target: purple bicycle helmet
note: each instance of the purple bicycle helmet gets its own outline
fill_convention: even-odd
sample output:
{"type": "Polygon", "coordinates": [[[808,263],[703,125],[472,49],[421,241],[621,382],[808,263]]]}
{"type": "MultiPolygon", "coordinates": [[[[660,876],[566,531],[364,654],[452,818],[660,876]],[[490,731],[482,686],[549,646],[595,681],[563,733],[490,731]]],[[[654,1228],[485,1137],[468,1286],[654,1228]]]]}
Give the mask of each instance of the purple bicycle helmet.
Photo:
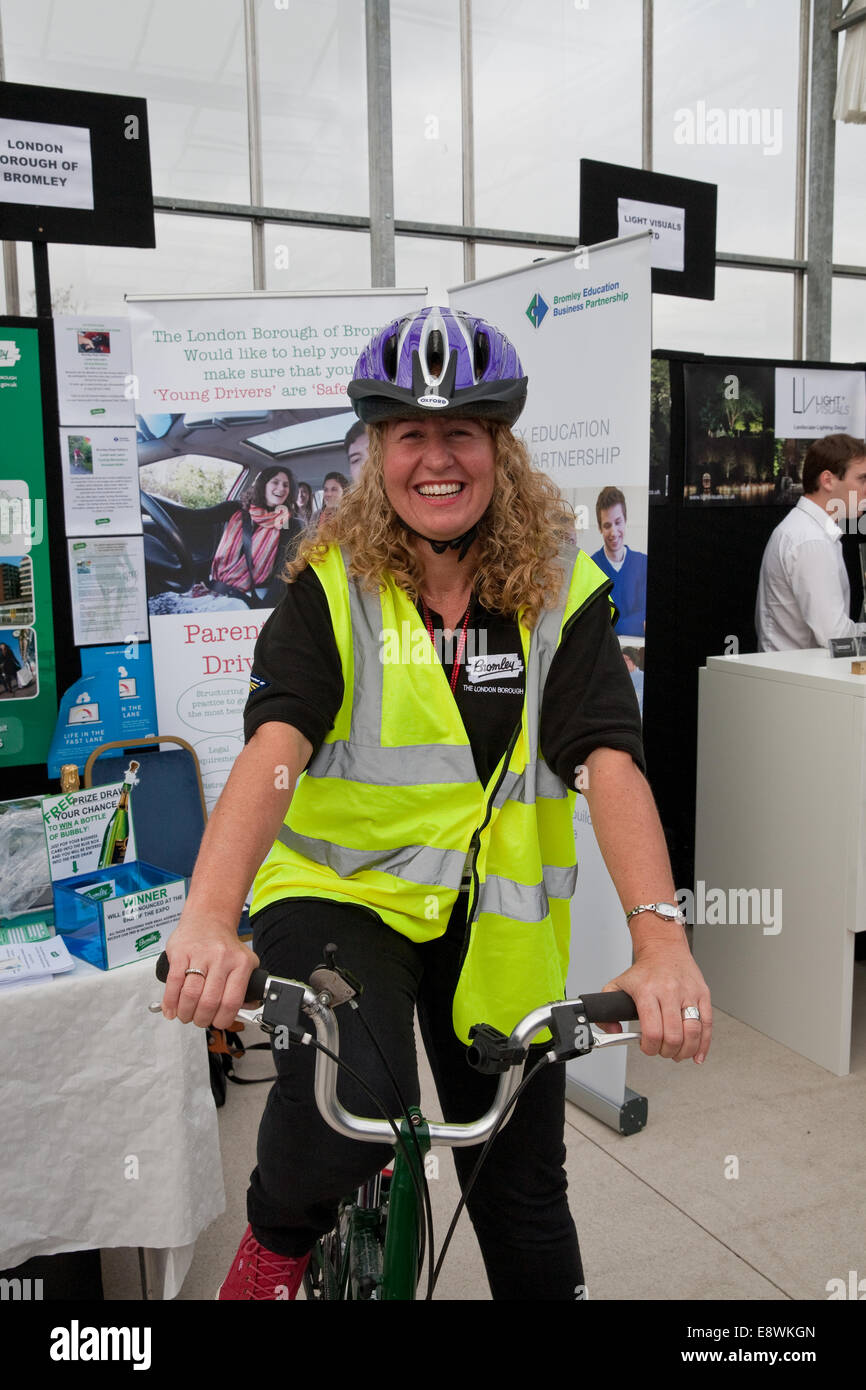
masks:
{"type": "Polygon", "coordinates": [[[528,385],[516,350],[505,335],[486,321],[459,310],[435,306],[425,308],[389,323],[374,336],[360,355],[347,390],[359,418],[367,424],[402,418],[422,418],[436,413],[499,420],[513,426],[525,404],[528,385]]]}

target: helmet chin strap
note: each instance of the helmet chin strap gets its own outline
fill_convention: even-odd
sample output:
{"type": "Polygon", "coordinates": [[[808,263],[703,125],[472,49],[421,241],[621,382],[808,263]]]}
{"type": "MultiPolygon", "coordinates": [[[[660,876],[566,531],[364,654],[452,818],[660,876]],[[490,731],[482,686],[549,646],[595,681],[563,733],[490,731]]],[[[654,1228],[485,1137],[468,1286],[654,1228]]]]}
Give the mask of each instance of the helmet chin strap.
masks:
{"type": "Polygon", "coordinates": [[[448,548],[459,551],[458,559],[462,562],[476,537],[479,523],[476,523],[460,536],[449,540],[435,540],[418,532],[404,522],[410,533],[428,542],[436,554],[443,554],[448,548]]]}

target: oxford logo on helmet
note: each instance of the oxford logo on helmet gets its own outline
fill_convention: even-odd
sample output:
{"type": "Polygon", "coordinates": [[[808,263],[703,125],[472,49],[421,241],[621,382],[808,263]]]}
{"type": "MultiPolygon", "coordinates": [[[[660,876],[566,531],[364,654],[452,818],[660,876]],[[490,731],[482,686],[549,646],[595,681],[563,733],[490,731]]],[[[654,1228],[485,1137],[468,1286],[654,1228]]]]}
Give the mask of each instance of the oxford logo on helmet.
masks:
{"type": "Polygon", "coordinates": [[[451,403],[449,399],[441,396],[433,395],[425,395],[417,398],[417,403],[421,406],[429,408],[440,408],[447,407],[451,403]]]}

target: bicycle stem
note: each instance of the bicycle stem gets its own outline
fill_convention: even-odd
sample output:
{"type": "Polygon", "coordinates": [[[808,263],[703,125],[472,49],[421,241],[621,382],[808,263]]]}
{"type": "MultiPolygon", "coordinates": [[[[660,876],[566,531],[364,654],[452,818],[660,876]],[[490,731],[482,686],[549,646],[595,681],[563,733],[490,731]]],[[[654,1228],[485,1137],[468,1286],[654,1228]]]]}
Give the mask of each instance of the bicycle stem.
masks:
{"type": "MultiPolygon", "coordinates": [[[[349,1138],[371,1142],[395,1143],[393,1132],[387,1121],[353,1115],[342,1106],[337,1097],[338,1062],[317,1050],[314,1087],[316,1101],[321,1114],[331,1128],[349,1138]]],[[[500,1077],[492,1107],[479,1120],[466,1124],[428,1122],[430,1142],[455,1148],[481,1144],[489,1137],[501,1113],[520,1083],[523,1068],[513,1067],[500,1077]]],[[[339,1046],[339,1031],[334,1013],[316,998],[310,1003],[305,996],[304,1011],[313,1021],[319,1042],[337,1055],[339,1046]]],[[[534,1036],[546,1026],[550,1018],[550,1004],[538,1008],[524,1018],[511,1035],[512,1045],[526,1047],[534,1036]]]]}

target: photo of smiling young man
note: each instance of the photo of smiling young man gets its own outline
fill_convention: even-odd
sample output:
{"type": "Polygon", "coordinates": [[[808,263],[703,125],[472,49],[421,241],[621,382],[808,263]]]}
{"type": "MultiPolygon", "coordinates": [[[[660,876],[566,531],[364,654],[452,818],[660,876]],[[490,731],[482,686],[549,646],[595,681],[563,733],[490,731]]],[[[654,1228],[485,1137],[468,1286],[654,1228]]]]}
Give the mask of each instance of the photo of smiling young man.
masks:
{"type": "Polygon", "coordinates": [[[646,617],[647,555],[626,545],[627,507],[624,493],[616,486],[607,486],[600,491],[595,503],[596,521],[604,544],[591,557],[613,582],[612,599],[619,613],[616,629],[617,636],[644,636],[646,617]]]}

